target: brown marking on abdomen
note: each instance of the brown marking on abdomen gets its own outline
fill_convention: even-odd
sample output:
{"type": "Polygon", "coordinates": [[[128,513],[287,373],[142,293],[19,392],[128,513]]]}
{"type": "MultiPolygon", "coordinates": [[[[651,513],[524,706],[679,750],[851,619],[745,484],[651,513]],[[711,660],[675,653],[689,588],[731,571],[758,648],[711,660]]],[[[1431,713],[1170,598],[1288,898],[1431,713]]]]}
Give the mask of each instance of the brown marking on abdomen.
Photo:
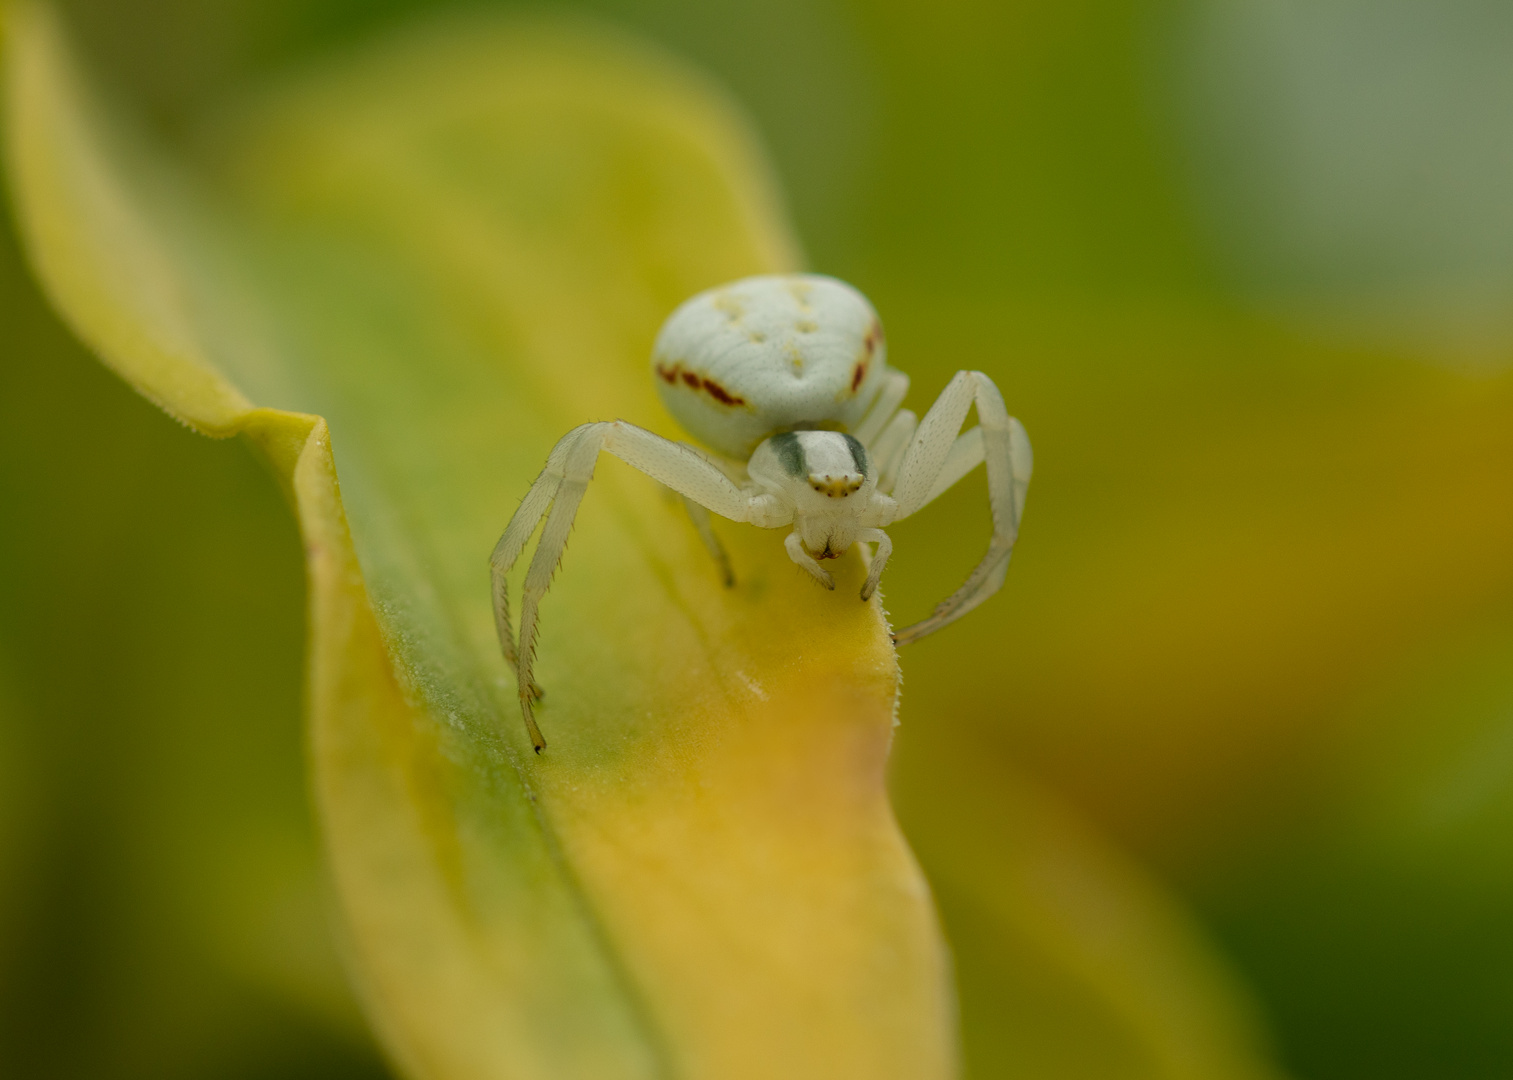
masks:
{"type": "Polygon", "coordinates": [[[747,403],[744,398],[732,394],[712,379],[700,376],[696,371],[682,369],[681,364],[665,365],[658,363],[655,368],[656,375],[670,385],[676,385],[680,379],[685,385],[696,391],[703,390],[720,403],[729,406],[743,406],[747,403]]]}
{"type": "Polygon", "coordinates": [[[866,359],[855,364],[853,371],[850,387],[852,393],[855,393],[864,380],[868,370],[869,363],[866,359]]]}
{"type": "Polygon", "coordinates": [[[723,404],[732,406],[745,405],[744,399],[731,394],[718,384],[705,376],[702,381],[703,388],[712,396],[723,404]]]}

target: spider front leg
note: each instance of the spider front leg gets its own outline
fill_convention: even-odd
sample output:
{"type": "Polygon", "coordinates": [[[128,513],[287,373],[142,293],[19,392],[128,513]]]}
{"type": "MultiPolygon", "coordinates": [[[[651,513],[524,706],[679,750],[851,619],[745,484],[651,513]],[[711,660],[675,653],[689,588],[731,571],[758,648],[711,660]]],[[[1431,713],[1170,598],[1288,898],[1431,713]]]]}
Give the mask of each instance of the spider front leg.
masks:
{"type": "Polygon", "coordinates": [[[987,553],[960,588],[938,606],[929,617],[893,635],[897,645],[912,642],[959,618],[1001,588],[1017,535],[1034,459],[1028,438],[1019,422],[1008,415],[999,391],[989,377],[979,371],[958,372],[918,426],[906,452],[892,495],[899,505],[894,521],[915,513],[967,473],[979,461],[986,461],[993,532],[987,553]],[[957,433],[974,403],[980,425],[957,438],[957,433]]]}
{"type": "MultiPolygon", "coordinates": [[[[564,467],[568,454],[578,439],[591,425],[582,425],[561,438],[550,453],[545,466],[512,517],[490,557],[494,617],[497,635],[503,655],[513,672],[519,670],[518,654],[511,626],[506,573],[513,567],[542,517],[553,503],[564,477],[564,467]]],[[[545,693],[535,682],[522,682],[520,686],[528,688],[533,698],[539,700],[545,693]]],[[[532,730],[533,742],[539,737],[539,732],[532,730]]],[[[527,711],[527,726],[534,726],[527,711]]]]}
{"type": "Polygon", "coordinates": [[[609,452],[698,505],[737,522],[759,520],[765,525],[773,513],[770,496],[744,494],[726,475],[692,449],[622,421],[586,424],[568,433],[554,447],[543,470],[507,526],[491,558],[496,628],[504,658],[515,669],[523,718],[537,754],[547,745],[534,718],[534,703],[542,694],[532,678],[539,606],[565,550],[570,530],[601,451],[609,452]],[[518,645],[511,634],[507,577],[543,516],[547,519],[526,574],[523,587],[518,645]]]}

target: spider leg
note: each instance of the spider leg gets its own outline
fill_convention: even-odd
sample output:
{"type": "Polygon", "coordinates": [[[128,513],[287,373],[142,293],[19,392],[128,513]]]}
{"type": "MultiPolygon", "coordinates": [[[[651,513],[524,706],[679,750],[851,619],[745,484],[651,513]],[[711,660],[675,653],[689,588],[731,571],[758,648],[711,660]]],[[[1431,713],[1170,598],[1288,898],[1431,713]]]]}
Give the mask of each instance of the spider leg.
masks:
{"type": "MultiPolygon", "coordinates": [[[[569,451],[589,425],[584,425],[574,429],[560,439],[551,452],[545,466],[520,504],[492,553],[490,560],[496,631],[502,652],[511,669],[518,673],[518,656],[511,624],[507,582],[507,574],[518,559],[528,541],[555,498],[563,478],[563,466],[569,451]]],[[[532,681],[528,686],[533,697],[539,699],[545,693],[532,681]]],[[[533,742],[540,732],[533,732],[533,742]]]]}
{"type": "Polygon", "coordinates": [[[885,493],[890,493],[894,488],[900,468],[918,425],[918,419],[911,410],[903,409],[896,412],[878,437],[869,453],[878,467],[878,488],[885,493]]]}
{"type": "Polygon", "coordinates": [[[899,407],[907,394],[910,381],[907,375],[898,371],[889,371],[884,377],[884,382],[873,405],[852,434],[871,452],[874,439],[883,431],[890,418],[899,407]]]}
{"type": "Polygon", "coordinates": [[[862,601],[870,599],[876,589],[893,549],[891,538],[880,529],[869,528],[861,531],[858,535],[859,540],[865,542],[876,542],[878,546],[872,558],[868,575],[860,594],[862,601]]]}
{"type": "Polygon", "coordinates": [[[949,451],[941,469],[919,509],[923,508],[957,483],[985,459],[985,447],[982,427],[972,428],[958,436],[949,451]]]}
{"type": "Polygon", "coordinates": [[[906,644],[937,630],[979,605],[1002,586],[1017,535],[1033,461],[1029,440],[1019,422],[1008,415],[999,391],[987,376],[979,372],[959,371],[921,422],[907,453],[893,493],[899,507],[894,521],[918,511],[976,465],[976,460],[986,460],[993,533],[987,553],[960,588],[923,620],[893,635],[897,644],[906,644]],[[980,425],[958,438],[954,437],[972,405],[976,405],[980,425]]]}
{"type": "Polygon", "coordinates": [[[832,591],[835,587],[834,580],[831,574],[826,570],[804,549],[800,534],[796,530],[785,537],[785,549],[793,562],[812,575],[822,585],[832,591]]]}
{"type": "Polygon", "coordinates": [[[735,581],[729,557],[723,545],[713,530],[711,522],[711,513],[708,509],[686,496],[679,496],[698,534],[718,566],[723,584],[728,588],[734,587],[735,581]]]}
{"type": "Polygon", "coordinates": [[[522,713],[535,750],[539,753],[547,745],[534,718],[534,702],[541,694],[532,677],[539,607],[563,554],[574,519],[601,451],[607,451],[698,505],[733,520],[767,525],[775,516],[770,497],[748,495],[695,450],[622,421],[586,424],[564,435],[549,456],[547,464],[506,528],[491,559],[496,627],[504,657],[516,670],[522,713]],[[522,595],[518,646],[511,638],[507,577],[543,515],[547,519],[526,574],[522,595]]]}

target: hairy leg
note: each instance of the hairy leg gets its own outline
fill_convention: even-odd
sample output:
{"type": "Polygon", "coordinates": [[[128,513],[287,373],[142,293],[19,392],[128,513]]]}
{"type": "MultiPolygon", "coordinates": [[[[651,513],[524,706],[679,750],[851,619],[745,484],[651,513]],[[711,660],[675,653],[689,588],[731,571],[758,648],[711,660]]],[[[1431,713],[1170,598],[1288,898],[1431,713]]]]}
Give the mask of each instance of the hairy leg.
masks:
{"type": "Polygon", "coordinates": [[[1017,535],[1027,487],[1032,471],[1032,451],[1022,425],[1008,415],[1000,394],[990,379],[980,372],[959,372],[922,420],[909,447],[893,494],[898,504],[897,520],[916,512],[949,486],[941,481],[958,468],[956,480],[973,466],[974,448],[955,436],[971,407],[976,406],[983,455],[987,468],[993,535],[986,554],[959,589],[939,605],[930,616],[894,635],[896,643],[908,643],[936,630],[971,610],[1001,587],[1017,535]]]}
{"type": "Polygon", "coordinates": [[[925,498],[915,512],[928,505],[958,482],[985,460],[985,443],[981,426],[972,428],[958,436],[952,446],[940,471],[925,498]]]}
{"type": "MultiPolygon", "coordinates": [[[[496,632],[502,652],[511,669],[518,675],[519,663],[510,617],[507,575],[555,498],[563,477],[563,466],[569,452],[577,440],[590,425],[584,425],[574,429],[561,438],[550,453],[546,464],[512,517],[491,556],[490,561],[496,632]]],[[[532,681],[527,685],[534,698],[539,699],[544,692],[532,681]]],[[[533,742],[540,733],[533,732],[533,742]]]]}
{"type": "Polygon", "coordinates": [[[573,522],[601,451],[608,451],[702,507],[737,521],[751,520],[755,508],[770,516],[767,501],[752,498],[695,450],[621,421],[586,424],[565,435],[552,450],[545,468],[510,521],[491,558],[496,628],[505,659],[515,667],[523,717],[537,753],[547,745],[534,718],[534,702],[542,693],[532,678],[539,607],[565,550],[573,522]],[[518,646],[510,633],[507,577],[543,515],[546,520],[523,585],[518,646]]]}

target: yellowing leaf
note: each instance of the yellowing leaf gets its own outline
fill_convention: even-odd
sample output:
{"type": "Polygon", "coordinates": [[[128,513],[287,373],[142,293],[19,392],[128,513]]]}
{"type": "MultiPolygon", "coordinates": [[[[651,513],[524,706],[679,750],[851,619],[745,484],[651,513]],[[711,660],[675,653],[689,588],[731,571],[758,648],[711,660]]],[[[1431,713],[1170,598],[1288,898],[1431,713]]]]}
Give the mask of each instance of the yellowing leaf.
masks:
{"type": "Polygon", "coordinates": [[[546,613],[540,665],[552,751],[530,755],[491,631],[485,561],[494,539],[555,437],[582,420],[619,414],[665,429],[643,366],[659,318],[696,288],[793,261],[742,128],[709,90],[656,57],[599,34],[466,21],[374,48],[219,119],[215,168],[191,180],[100,117],[71,68],[53,16],[25,4],[8,12],[8,147],[22,226],[43,282],[83,339],[138,389],[207,434],[245,433],[289,487],[305,538],[310,574],[312,757],[318,806],[356,975],[381,1036],[406,1071],[421,1076],[933,1077],[953,1072],[952,1008],[945,957],[924,883],[895,826],[881,787],[897,681],[880,609],[854,601],[861,567],[848,561],[835,594],[821,593],[794,573],[773,534],[729,532],[741,584],[724,592],[686,524],[650,481],[610,464],[601,469],[546,613]]]}

